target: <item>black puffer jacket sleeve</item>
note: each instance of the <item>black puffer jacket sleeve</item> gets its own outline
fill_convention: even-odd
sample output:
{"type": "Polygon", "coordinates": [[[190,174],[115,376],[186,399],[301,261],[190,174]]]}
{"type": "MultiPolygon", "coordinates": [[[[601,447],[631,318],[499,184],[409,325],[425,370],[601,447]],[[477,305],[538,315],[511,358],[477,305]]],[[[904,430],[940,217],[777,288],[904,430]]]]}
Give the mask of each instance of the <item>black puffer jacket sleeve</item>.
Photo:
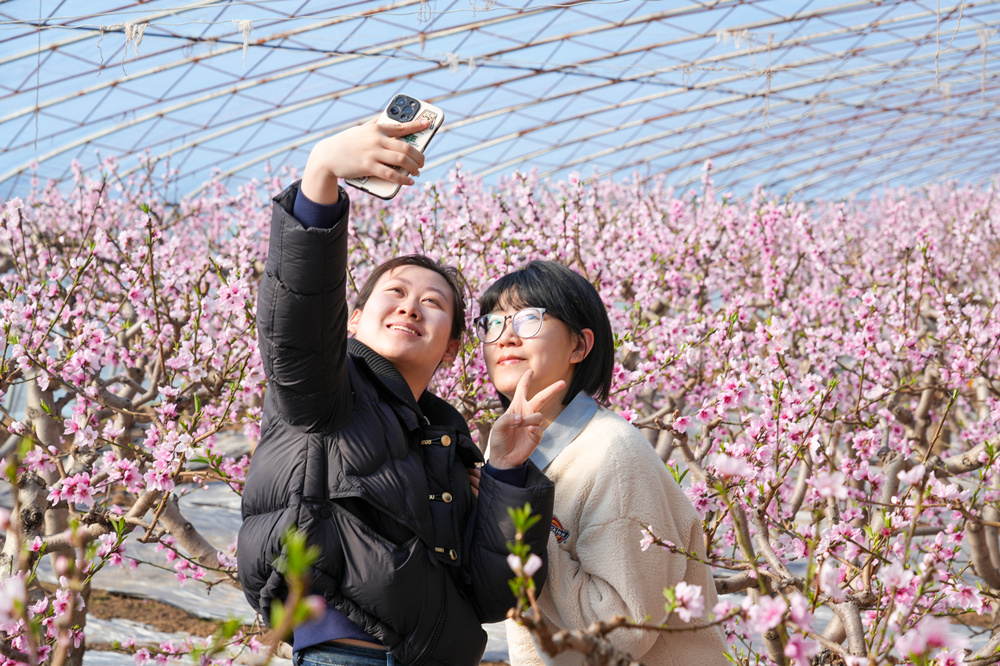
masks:
{"type": "MultiPolygon", "coordinates": [[[[310,432],[322,430],[348,411],[350,398],[347,370],[347,328],[346,275],[349,202],[345,205],[342,218],[330,229],[304,227],[291,213],[300,183],[295,182],[274,199],[268,257],[264,276],[259,290],[257,320],[261,355],[272,401],[281,417],[292,425],[310,432]]],[[[348,196],[341,190],[340,197],[348,196]]]]}
{"type": "Polygon", "coordinates": [[[527,503],[531,503],[532,513],[542,517],[524,536],[532,552],[542,558],[544,566],[533,576],[537,589],[541,589],[547,574],[547,544],[552,520],[554,496],[554,484],[529,460],[528,473],[524,488],[504,483],[485,473],[481,474],[476,512],[472,533],[472,545],[469,572],[471,576],[472,600],[480,620],[484,622],[496,622],[505,618],[507,612],[515,603],[507,582],[515,576],[507,563],[507,542],[514,540],[515,530],[508,512],[509,507],[521,508],[527,503]]]}

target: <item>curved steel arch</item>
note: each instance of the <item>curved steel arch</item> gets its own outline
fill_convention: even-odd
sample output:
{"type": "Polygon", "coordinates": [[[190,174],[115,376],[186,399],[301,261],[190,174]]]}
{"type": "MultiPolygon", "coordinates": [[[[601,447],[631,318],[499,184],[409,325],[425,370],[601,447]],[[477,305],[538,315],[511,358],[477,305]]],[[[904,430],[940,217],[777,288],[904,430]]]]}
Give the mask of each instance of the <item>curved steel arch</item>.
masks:
{"type": "MultiPolygon", "coordinates": [[[[843,72],[837,75],[824,75],[795,83],[771,88],[769,96],[781,99],[782,92],[821,82],[851,77],[859,72],[880,69],[885,65],[873,65],[869,67],[843,72]]],[[[763,97],[762,93],[755,92],[736,95],[733,97],[690,107],[685,112],[724,106],[740,99],[763,97]]],[[[550,176],[564,169],[592,162],[603,153],[598,152],[579,158],[557,170],[544,172],[542,176],[550,176]]],[[[641,143],[647,143],[680,133],[687,128],[675,129],[645,137],[641,143]]],[[[512,166],[516,160],[512,159],[486,170],[484,176],[512,166]]],[[[855,107],[856,105],[832,99],[828,99],[823,102],[825,106],[855,107]]],[[[564,146],[553,146],[538,150],[526,157],[533,158],[564,146]]],[[[614,128],[593,133],[581,138],[586,140],[618,130],[614,128]]],[[[809,103],[802,100],[786,100],[787,103],[800,105],[809,103]]],[[[707,89],[714,88],[718,83],[714,81],[699,87],[707,89]]],[[[636,163],[620,166],[617,170],[635,167],[636,163]]],[[[660,97],[678,94],[674,91],[659,94],[660,97]]],[[[655,157],[665,156],[671,152],[657,153],[655,157]]],[[[603,152],[613,152],[611,148],[603,152]]],[[[812,62],[819,62],[814,58],[812,62]]],[[[523,159],[523,156],[515,159],[523,159]]]]}
{"type": "MultiPolygon", "coordinates": [[[[682,152],[686,148],[682,147],[677,149],[671,149],[649,156],[642,162],[634,162],[619,166],[619,170],[633,168],[646,161],[682,152]]],[[[678,164],[677,168],[685,168],[699,164],[707,158],[716,159],[721,156],[732,152],[738,148],[729,148],[724,151],[701,156],[691,161],[678,164]]],[[[803,118],[829,113],[831,109],[810,108],[787,121],[796,122],[803,118]]],[[[732,167],[738,167],[747,162],[754,161],[759,158],[759,154],[753,154],[749,157],[744,157],[735,162],[717,167],[717,173],[732,167]]],[[[823,104],[828,107],[858,107],[858,104],[845,104],[835,99],[824,99],[823,104]]],[[[735,132],[728,135],[717,135],[705,140],[702,144],[709,144],[717,140],[728,138],[741,132],[735,132]]],[[[788,148],[787,144],[780,143],[769,150],[775,152],[781,152],[788,148]]],[[[853,74],[853,72],[842,72],[835,78],[844,78],[853,74]]],[[[687,186],[698,179],[693,178],[682,182],[680,186],[687,186]]],[[[803,100],[794,100],[781,104],[804,104],[803,100]]],[[[949,118],[947,113],[941,112],[933,115],[945,119],[949,118]]],[[[863,84],[845,89],[849,91],[864,88],[863,84]]],[[[827,77],[818,77],[817,79],[804,81],[807,85],[827,77]]],[[[780,132],[779,125],[772,123],[769,128],[780,132]]],[[[756,142],[760,144],[771,143],[766,137],[756,142]]],[[[747,150],[756,149],[757,145],[740,147],[747,150]]],[[[599,173],[598,177],[607,177],[609,172],[599,173]]],[[[909,74],[910,77],[926,76],[926,74],[909,74]]],[[[979,94],[979,89],[978,85],[971,94],[979,94]]],[[[756,125],[753,130],[763,129],[761,125],[756,125]]],[[[779,108],[780,105],[772,105],[772,109],[779,108]]],[[[922,56],[929,59],[934,56],[922,56]]],[[[869,69],[873,69],[879,66],[873,66],[869,69]]],[[[581,158],[580,162],[587,161],[581,158]]]]}
{"type": "MultiPolygon", "coordinates": [[[[586,88],[569,91],[556,96],[497,109],[485,114],[470,116],[455,123],[449,123],[448,129],[453,131],[457,127],[474,123],[489,117],[517,111],[528,107],[538,101],[549,101],[563,97],[568,97],[598,90],[612,83],[603,83],[586,88]]],[[[431,168],[448,163],[476,151],[552,126],[549,124],[515,132],[480,143],[475,146],[431,160],[425,168],[431,168]]],[[[293,142],[288,143],[229,170],[224,175],[231,175],[252,164],[261,162],[320,138],[325,132],[305,136],[293,142]]],[[[678,89],[631,100],[626,105],[640,104],[653,100],[698,89],[710,89],[718,86],[718,80],[690,85],[688,89],[678,89]]],[[[548,152],[544,149],[499,164],[481,173],[485,176],[510,167],[523,161],[526,157],[530,159],[548,152]]],[[[614,107],[590,109],[583,113],[561,118],[558,122],[563,123],[581,119],[614,107]]],[[[683,65],[672,65],[660,71],[646,72],[634,75],[630,78],[641,78],[682,69],[683,65]]],[[[619,131],[629,125],[611,128],[582,137],[576,137],[574,141],[593,139],[603,135],[619,131]]],[[[837,34],[847,33],[858,28],[850,27],[823,33],[810,37],[814,39],[824,39],[837,34]]],[[[750,50],[713,57],[709,62],[717,62],[750,54],[750,50]]],[[[934,12],[925,12],[917,14],[894,18],[893,22],[905,21],[933,16],[934,12]]],[[[839,57],[844,54],[840,53],[829,56],[818,56],[800,64],[811,64],[839,57]]],[[[784,90],[815,82],[807,80],[805,83],[779,87],[772,90],[772,96],[784,90]]],[[[724,82],[735,82],[743,78],[740,73],[724,78],[724,82]]],[[[885,47],[912,42],[912,38],[890,42],[885,47]]],[[[852,3],[849,7],[855,7],[860,5],[879,6],[879,3],[852,3]]],[[[753,53],[765,53],[768,47],[758,47],[753,53]]],[[[630,124],[633,126],[648,122],[647,118],[630,124]]],[[[644,142],[648,142],[662,136],[645,137],[644,142]]],[[[704,38],[707,34],[700,34],[690,39],[704,38]]],[[[445,98],[434,98],[430,100],[439,103],[445,98]]],[[[722,106],[722,102],[703,107],[722,106]]],[[[578,161],[589,162],[593,156],[578,161]]],[[[885,65],[873,65],[873,69],[881,68],[885,65]]],[[[564,146],[558,144],[551,149],[557,149],[564,146]]],[[[805,40],[798,38],[794,42],[801,43],[805,40]]],[[[991,0],[988,4],[998,4],[995,0],[991,0]]],[[[761,21],[754,25],[763,25],[761,21]]],[[[822,15],[819,11],[814,15],[822,15]]],[[[525,77],[538,75],[530,74],[525,77]]]]}
{"type": "MultiPolygon", "coordinates": [[[[217,57],[242,50],[242,44],[231,44],[207,53],[201,53],[177,59],[163,65],[132,74],[126,74],[65,95],[47,100],[32,107],[26,107],[5,116],[0,116],[0,124],[19,117],[66,102],[81,96],[91,94],[173,69],[186,65],[217,57]]],[[[306,26],[276,33],[266,38],[257,38],[268,41],[282,39],[337,24],[346,20],[353,20],[357,17],[336,18],[306,26]]],[[[389,6],[390,9],[419,5],[424,0],[400,0],[389,6]]],[[[150,59],[162,53],[145,53],[132,61],[150,59]]],[[[0,65],[22,56],[8,58],[0,58],[0,65]]],[[[203,0],[203,4],[214,3],[218,0],[203,0]]],[[[175,50],[183,50],[185,46],[177,46],[175,50]]],[[[30,52],[29,56],[34,56],[35,52],[30,52]]],[[[381,10],[370,10],[374,13],[381,10]]],[[[85,39],[93,39],[92,35],[85,39]]]]}
{"type": "MultiPolygon", "coordinates": [[[[817,148],[815,152],[800,154],[799,151],[805,144],[829,142],[844,132],[843,128],[839,126],[828,134],[818,133],[814,135],[803,134],[800,142],[793,141],[789,144],[785,144],[767,149],[762,152],[751,152],[758,147],[752,144],[740,148],[751,151],[750,155],[726,164],[725,170],[735,169],[793,148],[796,154],[787,160],[773,167],[762,168],[745,176],[750,182],[754,182],[754,178],[762,176],[768,171],[777,168],[784,168],[793,164],[811,159],[824,148],[817,148]]],[[[897,116],[886,120],[867,121],[863,129],[878,127],[884,124],[893,125],[899,122],[901,117],[897,116]]],[[[917,129],[934,126],[940,119],[935,117],[925,119],[914,127],[917,129]]],[[[955,117],[973,122],[980,120],[977,117],[955,117]]],[[[682,182],[679,186],[687,186],[693,183],[695,179],[689,179],[682,182]]],[[[947,114],[942,113],[943,120],[952,120],[947,114]]],[[[885,113],[885,110],[873,111],[873,115],[885,113]]],[[[900,130],[913,130],[914,126],[900,128],[900,130]]],[[[680,166],[686,167],[695,166],[690,163],[685,163],[680,166]]],[[[837,150],[842,150],[846,147],[840,144],[837,150]]],[[[978,95],[978,90],[967,95],[978,95]]],[[[968,104],[977,103],[973,98],[968,104]]],[[[764,139],[757,143],[766,143],[764,139]]],[[[853,141],[846,145],[854,145],[853,141]]],[[[792,118],[789,122],[797,120],[792,118]]]]}
{"type": "MultiPolygon", "coordinates": [[[[450,116],[424,173],[468,157],[477,174],[487,177],[507,169],[537,165],[547,177],[592,163],[603,178],[637,167],[682,171],[715,155],[717,180],[737,183],[758,180],[808,193],[857,185],[850,170],[859,168],[916,180],[928,177],[906,158],[916,144],[945,175],[958,172],[984,178],[990,169],[961,166],[938,123],[945,118],[1000,154],[1000,139],[989,136],[1000,114],[995,74],[1000,0],[960,1],[939,10],[904,0],[798,0],[717,0],[668,8],[643,0],[598,4],[585,0],[546,4],[523,0],[521,6],[493,6],[468,19],[454,0],[432,5],[432,23],[420,27],[403,14],[421,0],[404,0],[383,6],[368,0],[351,0],[334,7],[313,1],[229,4],[200,0],[164,11],[150,13],[141,1],[125,5],[134,23],[181,15],[195,22],[214,11],[204,27],[170,29],[180,45],[144,51],[129,62],[145,69],[65,91],[71,79],[62,76],[36,90],[23,83],[0,94],[0,128],[11,129],[10,147],[0,150],[0,183],[15,185],[27,166],[41,159],[40,169],[49,173],[70,155],[81,157],[87,145],[123,154],[151,147],[153,160],[178,159],[190,175],[218,166],[226,178],[246,178],[270,159],[288,160],[330,130],[315,131],[325,106],[338,99],[359,110],[394,81],[413,81],[429,90],[423,97],[446,108],[450,116]],[[243,44],[226,41],[238,34],[227,24],[241,12],[268,8],[249,47],[286,49],[251,63],[249,76],[226,70],[243,44]],[[133,105],[119,90],[144,96],[143,84],[188,67],[205,82],[175,90],[141,97],[133,105]],[[463,63],[468,58],[493,58],[479,73],[442,78],[444,56],[463,63]],[[89,101],[96,125],[81,128],[71,112],[76,97],[89,101]],[[42,125],[36,139],[60,144],[31,155],[30,114],[42,125]],[[951,89],[951,109],[925,92],[936,79],[951,89]],[[329,36],[345,52],[317,61],[314,54],[329,36]],[[331,84],[328,92],[289,93],[319,80],[331,84]],[[852,123],[864,127],[865,140],[847,136],[852,123]],[[271,122],[282,130],[271,137],[255,130],[271,122]],[[229,100],[252,102],[253,107],[234,110],[229,100]],[[671,104],[683,94],[697,95],[688,104],[671,104]],[[192,117],[191,110],[207,108],[206,119],[192,117]],[[29,105],[27,92],[46,93],[29,105]],[[306,21],[283,29],[281,21],[306,21]]],[[[71,54],[94,43],[96,35],[76,35],[44,43],[43,50],[71,54]]],[[[38,49],[22,49],[0,59],[29,73],[38,49]]],[[[85,18],[48,17],[46,29],[59,30],[54,21],[80,23],[85,18]]],[[[83,59],[75,76],[100,69],[92,60],[83,59]]],[[[122,21],[113,11],[98,17],[105,25],[122,21]]],[[[355,119],[338,111],[344,126],[355,119]]],[[[38,14],[20,22],[30,28],[38,14]]],[[[139,168],[128,162],[124,175],[139,168]]],[[[18,39],[35,34],[21,29],[18,39]]]]}
{"type": "MultiPolygon", "coordinates": [[[[239,83],[185,102],[179,103],[167,108],[151,112],[127,122],[91,134],[43,155],[39,160],[45,160],[119,131],[124,128],[139,124],[163,116],[168,113],[188,108],[212,99],[223,97],[262,84],[260,80],[245,80],[239,83]]],[[[419,43],[420,38],[415,36],[401,39],[366,53],[353,53],[329,60],[288,70],[268,78],[268,82],[288,78],[363,57],[373,55],[377,52],[419,43]]],[[[283,109],[273,115],[283,115],[307,106],[310,106],[342,96],[345,91],[339,91],[283,109]]],[[[27,168],[30,163],[26,163],[0,176],[0,182],[27,168]]],[[[456,33],[469,28],[463,27],[442,29],[441,34],[456,33]]],[[[257,117],[252,120],[238,125],[242,127],[261,121],[263,117],[257,117]]],[[[519,17],[506,16],[496,20],[505,22],[519,17]]],[[[493,22],[485,20],[478,23],[482,25],[487,25],[493,22]]],[[[373,86],[356,87],[355,90],[365,89],[373,86]]],[[[406,4],[417,4],[421,0],[415,0],[406,4]]],[[[220,135],[227,132],[221,131],[215,134],[220,135]]],[[[586,2],[586,0],[574,0],[578,2],[586,2]]],[[[548,9],[539,11],[552,11],[548,9]]]]}
{"type": "MultiPolygon", "coordinates": [[[[532,102],[526,102],[520,105],[511,106],[475,116],[470,116],[455,122],[449,122],[447,131],[453,131],[459,127],[491,117],[507,113],[531,106],[532,102]]],[[[316,133],[311,133],[274,151],[233,168],[233,173],[237,171],[291,149],[299,147],[310,141],[315,140],[316,133]]],[[[384,79],[365,86],[338,91],[336,95],[323,96],[310,100],[309,106],[322,103],[361,90],[384,84],[391,79],[384,79]]],[[[160,154],[154,159],[163,159],[210,139],[224,135],[228,130],[222,130],[206,138],[201,138],[160,154]]],[[[427,98],[430,103],[438,103],[495,87],[497,82],[453,94],[427,98]]],[[[500,85],[516,81],[520,81],[546,74],[550,74],[569,67],[577,67],[580,62],[562,67],[543,71],[535,71],[500,82],[500,85]]],[[[682,8],[629,20],[628,23],[646,22],[669,15],[677,15],[687,8],[682,8]]],[[[549,42],[561,41],[583,33],[574,32],[556,36],[531,44],[532,47],[549,42]]],[[[590,34],[623,26],[623,21],[596,26],[585,31],[590,34]]],[[[518,46],[489,53],[484,57],[490,58],[508,54],[523,49],[527,45],[518,46]]],[[[407,75],[411,78],[434,71],[436,67],[407,75]]],[[[648,50],[662,46],[662,43],[634,49],[636,52],[648,50]]],[[[740,0],[723,0],[728,4],[738,4],[740,0]]],[[[563,96],[579,94],[579,91],[572,91],[563,96]]],[[[608,84],[600,84],[587,90],[596,89],[608,84]]],[[[598,59],[584,60],[584,64],[598,59]]],[[[551,97],[544,101],[551,101],[551,97]]],[[[340,127],[351,126],[346,124],[340,127]]]]}

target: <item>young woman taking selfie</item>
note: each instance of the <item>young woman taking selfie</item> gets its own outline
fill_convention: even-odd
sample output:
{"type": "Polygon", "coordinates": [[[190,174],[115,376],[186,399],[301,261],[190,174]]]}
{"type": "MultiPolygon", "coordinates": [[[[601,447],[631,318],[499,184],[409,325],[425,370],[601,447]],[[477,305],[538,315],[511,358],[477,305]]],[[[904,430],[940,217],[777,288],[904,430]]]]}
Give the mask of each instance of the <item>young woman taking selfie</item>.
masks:
{"type": "MultiPolygon", "coordinates": [[[[456,271],[420,255],[397,257],[374,270],[351,308],[346,300],[349,202],[339,180],[377,176],[398,185],[411,185],[424,156],[400,138],[428,127],[421,121],[397,125],[362,124],[319,142],[311,152],[303,179],[275,197],[266,270],[260,289],[257,313],[261,355],[268,382],[261,431],[244,489],[238,547],[239,577],[249,603],[264,617],[287,596],[282,557],[282,537],[291,527],[300,530],[320,553],[308,574],[310,592],[326,599],[325,614],[293,630],[295,666],[471,665],[479,662],[487,641],[480,623],[500,620],[512,604],[506,543],[515,535],[506,507],[530,504],[550,516],[553,486],[529,461],[500,453],[486,463],[475,498],[467,473],[484,461],[460,413],[426,389],[439,365],[453,360],[465,327],[463,290],[456,271]]],[[[547,532],[533,529],[527,538],[544,551],[547,532]]]]}

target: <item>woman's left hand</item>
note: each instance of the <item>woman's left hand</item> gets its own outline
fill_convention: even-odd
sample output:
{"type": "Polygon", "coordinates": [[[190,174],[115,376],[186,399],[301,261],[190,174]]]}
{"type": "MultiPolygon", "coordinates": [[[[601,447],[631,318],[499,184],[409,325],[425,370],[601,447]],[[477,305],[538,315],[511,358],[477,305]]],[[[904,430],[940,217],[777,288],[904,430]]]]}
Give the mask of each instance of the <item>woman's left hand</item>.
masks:
{"type": "Polygon", "coordinates": [[[469,477],[471,489],[475,497],[478,497],[481,474],[481,469],[477,467],[475,468],[469,468],[467,471],[469,477]]]}
{"type": "Polygon", "coordinates": [[[560,380],[538,392],[529,400],[525,398],[533,374],[533,370],[527,369],[519,380],[509,407],[498,419],[491,430],[490,439],[490,465],[498,469],[507,469],[523,465],[540,442],[543,434],[541,409],[554,396],[562,391],[566,386],[566,381],[560,380]]]}

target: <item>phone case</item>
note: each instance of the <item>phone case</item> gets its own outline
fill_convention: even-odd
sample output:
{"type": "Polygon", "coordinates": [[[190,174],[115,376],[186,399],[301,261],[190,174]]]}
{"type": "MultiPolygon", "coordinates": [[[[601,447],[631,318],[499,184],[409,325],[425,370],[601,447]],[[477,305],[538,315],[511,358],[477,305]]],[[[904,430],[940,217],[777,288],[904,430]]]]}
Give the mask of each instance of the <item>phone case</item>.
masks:
{"type": "MultiPolygon", "coordinates": [[[[409,97],[409,99],[417,102],[420,106],[414,119],[427,118],[431,121],[427,129],[404,137],[400,139],[413,145],[423,153],[443,121],[443,113],[441,109],[416,98],[409,97]]],[[[345,179],[346,183],[354,187],[386,200],[392,199],[402,186],[374,176],[357,179],[345,179]]],[[[377,121],[380,124],[401,123],[389,115],[394,101],[402,96],[398,94],[393,96],[377,121]]],[[[399,166],[393,168],[399,171],[399,166]]]]}

